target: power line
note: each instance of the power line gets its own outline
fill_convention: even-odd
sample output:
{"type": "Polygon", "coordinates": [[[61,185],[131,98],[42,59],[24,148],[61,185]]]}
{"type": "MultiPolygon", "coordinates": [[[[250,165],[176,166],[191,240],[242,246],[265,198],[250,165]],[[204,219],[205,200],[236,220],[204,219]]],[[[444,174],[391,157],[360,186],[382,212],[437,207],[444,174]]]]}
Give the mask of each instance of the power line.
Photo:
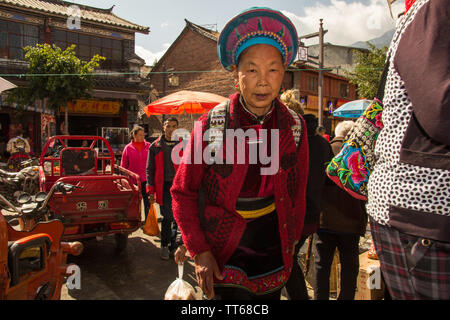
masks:
{"type": "MultiPolygon", "coordinates": [[[[97,73],[88,74],[70,73],[48,74],[36,74],[14,73],[8,73],[0,74],[1,77],[20,77],[18,78],[27,77],[49,77],[56,76],[54,77],[69,76],[109,76],[132,75],[141,75],[146,74],[146,75],[173,74],[184,74],[207,73],[229,73],[229,71],[223,70],[202,70],[204,71],[196,70],[191,70],[189,71],[151,72],[119,72],[97,73]]],[[[335,68],[326,68],[318,69],[320,68],[308,69],[302,69],[297,68],[286,70],[289,71],[331,71],[335,68]]],[[[359,68],[359,70],[383,70],[383,68],[359,68]]]]}

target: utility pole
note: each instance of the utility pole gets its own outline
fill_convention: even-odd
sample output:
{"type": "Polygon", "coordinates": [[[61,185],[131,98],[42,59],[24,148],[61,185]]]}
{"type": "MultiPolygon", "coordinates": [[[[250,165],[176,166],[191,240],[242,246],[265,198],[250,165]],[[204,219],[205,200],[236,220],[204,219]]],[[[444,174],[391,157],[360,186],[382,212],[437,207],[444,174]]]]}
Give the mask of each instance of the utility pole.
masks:
{"type": "Polygon", "coordinates": [[[320,20],[319,32],[314,33],[302,36],[298,38],[300,44],[302,39],[308,39],[316,37],[319,37],[319,69],[318,73],[319,77],[318,82],[318,124],[319,126],[323,125],[323,77],[324,55],[324,48],[323,50],[324,42],[324,35],[329,31],[323,29],[323,19],[320,20]]]}
{"type": "MultiPolygon", "coordinates": [[[[163,92],[163,97],[167,96],[166,95],[166,68],[164,63],[162,67],[163,77],[162,76],[163,80],[163,84],[162,88],[163,92]]],[[[165,118],[165,114],[162,114],[162,123],[164,126],[165,118]]]]}
{"type": "Polygon", "coordinates": [[[321,126],[323,125],[323,71],[324,63],[323,65],[324,55],[323,40],[324,36],[323,23],[323,19],[320,19],[319,36],[319,71],[318,92],[319,99],[318,104],[318,125],[321,126]]]}

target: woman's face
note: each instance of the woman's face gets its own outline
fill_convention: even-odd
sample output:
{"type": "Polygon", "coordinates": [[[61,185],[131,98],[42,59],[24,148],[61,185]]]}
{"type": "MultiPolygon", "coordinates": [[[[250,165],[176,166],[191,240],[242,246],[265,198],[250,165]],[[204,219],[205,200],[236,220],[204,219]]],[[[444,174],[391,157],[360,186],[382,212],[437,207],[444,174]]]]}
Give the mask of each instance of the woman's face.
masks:
{"type": "Polygon", "coordinates": [[[235,80],[239,86],[240,91],[248,108],[257,115],[263,115],[268,111],[274,99],[278,96],[284,76],[287,65],[283,63],[281,54],[278,49],[270,45],[261,44],[251,46],[240,55],[238,67],[232,66],[231,70],[235,80]]]}
{"type": "Polygon", "coordinates": [[[135,132],[134,137],[134,141],[137,142],[143,142],[145,138],[145,134],[143,130],[138,130],[140,131],[135,132]]]}

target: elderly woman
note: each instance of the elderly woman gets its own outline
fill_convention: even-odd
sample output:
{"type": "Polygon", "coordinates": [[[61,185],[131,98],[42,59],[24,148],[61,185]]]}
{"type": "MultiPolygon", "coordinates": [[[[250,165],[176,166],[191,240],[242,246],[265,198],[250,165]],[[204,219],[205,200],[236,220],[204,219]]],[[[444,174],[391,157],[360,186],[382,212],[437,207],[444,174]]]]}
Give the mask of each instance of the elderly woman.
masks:
{"type": "Polygon", "coordinates": [[[308,150],[306,129],[303,119],[280,102],[279,94],[286,68],[295,59],[298,39],[296,31],[289,19],[279,12],[266,8],[251,8],[230,20],[221,33],[218,43],[219,58],[223,66],[232,73],[238,92],[230,96],[229,101],[216,107],[200,118],[186,148],[171,191],[173,198],[173,212],[180,229],[185,247],[194,260],[197,280],[207,297],[219,299],[280,299],[281,289],[289,277],[292,267],[294,246],[300,237],[303,225],[308,164],[308,150]],[[196,161],[195,156],[211,150],[215,161],[196,161]],[[271,160],[269,164],[259,155],[271,149],[271,160]],[[206,129],[211,129],[209,139],[203,139],[206,129]],[[255,145],[260,153],[255,155],[255,145]],[[243,153],[244,157],[235,161],[243,153]]]}

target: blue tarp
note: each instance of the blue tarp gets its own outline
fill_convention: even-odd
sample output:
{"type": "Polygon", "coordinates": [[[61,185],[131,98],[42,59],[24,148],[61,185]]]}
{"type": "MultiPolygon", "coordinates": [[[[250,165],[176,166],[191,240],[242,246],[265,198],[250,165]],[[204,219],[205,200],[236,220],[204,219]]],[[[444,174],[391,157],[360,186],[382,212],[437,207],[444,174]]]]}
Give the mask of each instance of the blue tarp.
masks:
{"type": "Polygon", "coordinates": [[[346,103],[339,107],[337,110],[333,111],[332,115],[336,117],[353,118],[357,118],[361,116],[367,107],[371,104],[372,100],[367,100],[363,99],[361,100],[357,100],[346,103]]]}

